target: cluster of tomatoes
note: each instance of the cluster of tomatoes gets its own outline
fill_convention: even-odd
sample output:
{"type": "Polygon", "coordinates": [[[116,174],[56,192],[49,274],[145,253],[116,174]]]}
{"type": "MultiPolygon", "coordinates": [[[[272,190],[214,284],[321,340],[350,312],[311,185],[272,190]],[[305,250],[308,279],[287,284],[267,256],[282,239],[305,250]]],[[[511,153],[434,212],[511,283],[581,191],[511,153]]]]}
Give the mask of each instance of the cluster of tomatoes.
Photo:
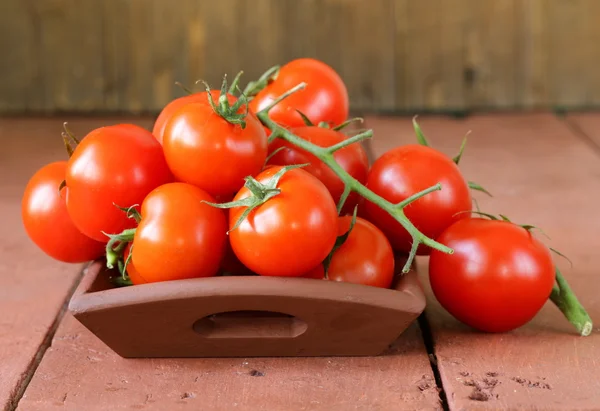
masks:
{"type": "Polygon", "coordinates": [[[549,250],[524,227],[505,221],[473,217],[470,186],[461,173],[457,161],[428,146],[425,142],[393,148],[370,165],[360,141],[344,145],[349,137],[341,127],[349,115],[348,93],[342,80],[332,68],[312,58],[291,61],[240,92],[235,85],[193,93],[169,102],[156,120],[152,132],[135,125],[122,124],[96,128],[79,141],[66,128],[65,139],[70,155],[68,160],[43,166],[31,179],[24,194],[22,212],[26,230],[33,241],[47,254],[63,262],[84,262],[106,255],[109,266],[119,266],[125,279],[135,284],[228,274],[307,277],[389,288],[396,272],[394,255],[410,253],[416,238],[394,216],[360,194],[368,191],[395,205],[439,182],[441,190],[431,192],[403,208],[404,215],[421,234],[454,249],[452,254],[420,244],[415,252],[430,256],[430,281],[436,297],[456,318],[485,331],[506,331],[528,322],[549,297],[554,283],[554,267],[549,250]],[[318,156],[280,136],[284,129],[312,147],[342,147],[329,153],[339,165],[335,171],[318,156]],[[277,127],[267,127],[258,117],[264,111],[277,127]],[[281,96],[301,82],[307,86],[281,100],[281,96]],[[357,182],[361,188],[345,196],[347,182],[357,182]]]}

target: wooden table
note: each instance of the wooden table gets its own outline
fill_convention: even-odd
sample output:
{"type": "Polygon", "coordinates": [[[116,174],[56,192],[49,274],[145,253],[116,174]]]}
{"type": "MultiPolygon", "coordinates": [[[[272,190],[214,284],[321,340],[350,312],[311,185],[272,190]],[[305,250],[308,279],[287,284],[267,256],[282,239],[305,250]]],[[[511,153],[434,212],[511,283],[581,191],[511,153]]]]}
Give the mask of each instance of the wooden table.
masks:
{"type": "MultiPolygon", "coordinates": [[[[385,356],[362,358],[170,359],[126,360],[117,356],[64,311],[69,298],[80,277],[81,267],[57,263],[40,253],[25,236],[20,220],[20,199],[24,185],[35,170],[47,162],[65,158],[60,139],[62,119],[0,119],[0,188],[0,228],[0,404],[7,410],[172,410],[195,409],[218,410],[254,410],[537,409],[600,409],[600,334],[597,327],[589,338],[578,337],[554,306],[547,304],[531,323],[511,333],[493,335],[474,332],[453,319],[438,305],[428,288],[425,260],[417,263],[429,298],[425,315],[397,340],[385,356]]],[[[600,321],[600,263],[598,201],[600,197],[600,114],[570,115],[563,118],[547,113],[478,115],[462,119],[423,116],[419,123],[436,148],[454,155],[465,132],[472,131],[461,167],[469,179],[476,180],[495,194],[495,198],[478,197],[480,206],[489,212],[507,214],[516,221],[543,227],[554,247],[569,255],[575,267],[558,260],[563,272],[595,321],[600,321]]],[[[367,117],[366,126],[375,130],[375,139],[368,145],[375,157],[393,146],[415,141],[409,118],[367,117]]],[[[114,123],[125,119],[71,119],[70,125],[79,136],[100,125],[114,123]]],[[[151,119],[127,119],[147,127],[151,119]]]]}

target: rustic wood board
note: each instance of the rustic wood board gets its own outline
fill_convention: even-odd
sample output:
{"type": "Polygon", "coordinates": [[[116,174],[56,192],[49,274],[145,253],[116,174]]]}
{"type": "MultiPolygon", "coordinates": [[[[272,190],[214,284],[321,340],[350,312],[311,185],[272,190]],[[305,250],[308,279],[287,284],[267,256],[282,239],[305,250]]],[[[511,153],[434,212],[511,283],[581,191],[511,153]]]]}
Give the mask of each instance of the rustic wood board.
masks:
{"type": "Polygon", "coordinates": [[[297,57],[317,57],[337,69],[348,86],[352,107],[361,110],[462,110],[496,108],[583,107],[600,105],[600,77],[596,74],[600,56],[600,25],[596,24],[600,3],[596,0],[369,0],[292,0],[216,1],[179,0],[174,8],[170,0],[36,0],[1,0],[0,13],[0,113],[73,111],[138,112],[156,111],[171,98],[182,94],[175,81],[190,85],[201,78],[218,87],[224,72],[231,76],[242,68],[246,79],[255,78],[267,68],[297,57]]]}
{"type": "Polygon", "coordinates": [[[595,147],[600,151],[600,113],[592,112],[585,113],[571,113],[567,115],[566,120],[576,133],[581,133],[582,137],[586,139],[595,147]]]}
{"type": "Polygon", "coordinates": [[[417,325],[411,326],[386,355],[374,357],[175,359],[154,359],[126,360],[116,355],[72,317],[68,314],[20,403],[19,409],[30,411],[43,410],[96,410],[113,409],[176,410],[194,408],[216,410],[319,410],[384,409],[400,406],[404,409],[441,409],[438,393],[417,325]]]}
{"type": "MultiPolygon", "coordinates": [[[[494,213],[502,212],[518,222],[540,226],[552,238],[551,245],[568,255],[574,263],[574,268],[557,259],[566,277],[594,320],[600,322],[600,286],[597,280],[600,260],[595,239],[600,228],[600,220],[593,217],[597,211],[597,198],[600,191],[600,157],[588,144],[570,130],[566,123],[549,114],[511,115],[477,116],[462,120],[439,117],[424,117],[419,120],[425,133],[436,148],[451,155],[455,153],[465,132],[472,130],[461,166],[469,179],[475,180],[496,195],[493,199],[478,195],[481,210],[494,213]]],[[[450,409],[596,409],[600,403],[600,336],[597,325],[590,337],[579,337],[552,304],[547,304],[531,323],[511,333],[494,335],[475,332],[457,322],[441,308],[432,295],[426,276],[427,259],[419,259],[419,267],[429,298],[426,314],[432,330],[435,354],[450,409]],[[473,380],[483,386],[496,384],[488,401],[482,402],[468,398],[474,393],[473,380]]],[[[369,118],[367,122],[376,132],[371,147],[377,156],[393,146],[415,142],[410,119],[369,118]]]]}

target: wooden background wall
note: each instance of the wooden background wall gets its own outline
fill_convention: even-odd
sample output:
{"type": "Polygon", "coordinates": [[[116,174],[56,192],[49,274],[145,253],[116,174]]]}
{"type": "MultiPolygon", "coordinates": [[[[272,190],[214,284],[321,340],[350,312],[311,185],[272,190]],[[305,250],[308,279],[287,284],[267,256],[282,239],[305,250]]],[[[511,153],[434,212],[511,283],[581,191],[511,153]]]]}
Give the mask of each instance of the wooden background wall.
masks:
{"type": "Polygon", "coordinates": [[[253,78],[272,65],[302,56],[314,56],[332,65],[347,82],[354,110],[414,113],[427,110],[468,110],[550,108],[585,108],[600,105],[600,0],[56,0],[0,0],[0,113],[49,112],[155,112],[170,99],[183,93],[173,82],[191,84],[200,77],[217,86],[223,73],[233,75],[243,67],[246,79],[253,78]]]}

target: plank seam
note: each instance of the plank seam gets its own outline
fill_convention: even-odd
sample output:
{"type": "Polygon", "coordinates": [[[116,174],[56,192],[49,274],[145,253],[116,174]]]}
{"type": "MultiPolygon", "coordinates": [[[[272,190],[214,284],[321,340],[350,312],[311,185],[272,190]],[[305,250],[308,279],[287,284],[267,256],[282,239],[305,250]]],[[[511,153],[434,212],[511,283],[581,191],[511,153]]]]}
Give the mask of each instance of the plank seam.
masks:
{"type": "Polygon", "coordinates": [[[600,145],[583,130],[575,120],[569,119],[567,115],[561,116],[556,116],[559,120],[563,122],[572,133],[578,138],[588,145],[594,152],[596,154],[600,156],[600,145]]]}
{"type": "Polygon", "coordinates": [[[69,302],[81,280],[85,271],[90,266],[88,262],[75,278],[64,300],[58,313],[41,343],[36,354],[29,364],[22,377],[18,382],[7,404],[3,411],[15,411],[19,403],[39,366],[47,350],[52,345],[53,339],[60,324],[66,313],[69,302]]]}
{"type": "Polygon", "coordinates": [[[444,389],[438,365],[437,357],[435,352],[431,328],[427,320],[425,312],[424,312],[418,317],[418,321],[422,336],[436,384],[439,395],[439,400],[444,411],[450,411],[447,395],[444,389]]]}

